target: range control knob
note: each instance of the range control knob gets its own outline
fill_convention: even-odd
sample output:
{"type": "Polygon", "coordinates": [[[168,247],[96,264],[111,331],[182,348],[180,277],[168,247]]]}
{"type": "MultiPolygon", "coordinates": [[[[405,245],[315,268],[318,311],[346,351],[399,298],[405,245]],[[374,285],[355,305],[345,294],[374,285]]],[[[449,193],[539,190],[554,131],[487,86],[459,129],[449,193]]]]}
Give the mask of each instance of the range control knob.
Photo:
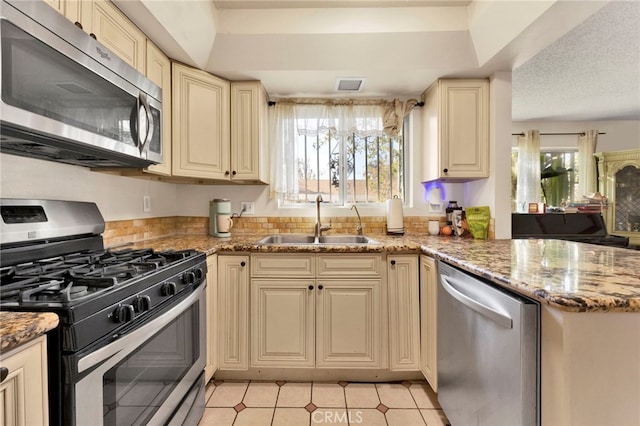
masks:
{"type": "Polygon", "coordinates": [[[144,312],[150,310],[151,306],[151,300],[150,296],[146,295],[139,295],[133,302],[133,306],[136,312],[144,312]]]}
{"type": "Polygon", "coordinates": [[[185,284],[191,284],[195,283],[196,279],[196,275],[194,271],[187,271],[189,272],[185,272],[182,277],[182,282],[185,284]]]}
{"type": "Polygon", "coordinates": [[[133,306],[128,304],[119,304],[116,308],[112,314],[112,320],[117,323],[121,323],[128,322],[133,320],[135,316],[135,311],[133,306]]]}
{"type": "Polygon", "coordinates": [[[176,294],[176,284],[173,282],[165,282],[161,287],[161,292],[162,296],[172,296],[176,294]]]}
{"type": "Polygon", "coordinates": [[[193,271],[195,275],[196,280],[200,281],[205,278],[205,274],[202,268],[198,267],[196,268],[194,268],[193,271]]]}

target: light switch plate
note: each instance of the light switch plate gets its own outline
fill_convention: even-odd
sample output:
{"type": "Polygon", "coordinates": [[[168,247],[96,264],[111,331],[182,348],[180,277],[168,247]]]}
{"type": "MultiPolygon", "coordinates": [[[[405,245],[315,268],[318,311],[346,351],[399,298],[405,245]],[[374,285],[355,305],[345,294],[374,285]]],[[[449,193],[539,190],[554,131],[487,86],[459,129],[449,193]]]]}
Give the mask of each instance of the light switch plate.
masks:
{"type": "Polygon", "coordinates": [[[144,196],[143,197],[143,212],[150,212],[151,210],[151,203],[150,196],[146,195],[144,196]]]}
{"type": "Polygon", "coordinates": [[[243,215],[255,215],[255,203],[253,202],[241,202],[241,210],[243,215]]]}

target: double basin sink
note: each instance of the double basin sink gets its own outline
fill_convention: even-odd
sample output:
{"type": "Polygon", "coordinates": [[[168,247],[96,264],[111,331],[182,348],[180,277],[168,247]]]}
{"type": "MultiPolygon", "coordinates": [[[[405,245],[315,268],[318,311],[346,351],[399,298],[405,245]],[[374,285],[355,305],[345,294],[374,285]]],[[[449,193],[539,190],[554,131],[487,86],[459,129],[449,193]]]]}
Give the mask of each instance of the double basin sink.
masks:
{"type": "Polygon", "coordinates": [[[351,245],[374,244],[379,244],[379,242],[371,238],[360,235],[335,235],[314,237],[309,235],[288,235],[271,235],[260,240],[257,244],[274,245],[284,245],[288,244],[295,245],[351,245]]]}

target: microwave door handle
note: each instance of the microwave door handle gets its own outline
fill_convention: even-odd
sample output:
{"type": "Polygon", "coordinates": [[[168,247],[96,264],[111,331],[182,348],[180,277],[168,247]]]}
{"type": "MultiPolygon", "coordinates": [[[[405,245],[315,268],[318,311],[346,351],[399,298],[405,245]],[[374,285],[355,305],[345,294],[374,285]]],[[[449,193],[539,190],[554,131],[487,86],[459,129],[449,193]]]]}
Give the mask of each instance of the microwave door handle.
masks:
{"type": "Polygon", "coordinates": [[[144,112],[146,117],[147,124],[145,134],[144,136],[140,134],[139,122],[138,122],[136,126],[138,130],[137,139],[137,145],[141,154],[145,151],[147,145],[151,139],[153,135],[153,118],[150,107],[148,103],[146,95],[142,93],[138,96],[137,105],[137,120],[139,121],[140,117],[140,111],[141,107],[144,108],[144,112]]]}
{"type": "Polygon", "coordinates": [[[440,275],[442,285],[443,289],[459,302],[471,309],[506,328],[513,328],[512,320],[509,316],[497,311],[493,308],[485,305],[468,296],[454,287],[451,283],[455,283],[462,287],[465,285],[461,282],[446,276],[440,275]]]}

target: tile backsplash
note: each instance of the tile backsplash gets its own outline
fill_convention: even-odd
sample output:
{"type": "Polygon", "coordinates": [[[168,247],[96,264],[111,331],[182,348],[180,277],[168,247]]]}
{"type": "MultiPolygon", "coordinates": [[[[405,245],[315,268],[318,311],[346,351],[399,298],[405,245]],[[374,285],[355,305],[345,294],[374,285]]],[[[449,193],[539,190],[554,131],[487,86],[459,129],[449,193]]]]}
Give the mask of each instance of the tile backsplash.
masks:
{"type": "MultiPolygon", "coordinates": [[[[105,231],[103,235],[105,246],[112,247],[134,242],[178,234],[183,235],[207,235],[209,227],[209,217],[188,217],[176,216],[159,218],[126,220],[107,222],[105,231]]],[[[315,218],[311,217],[235,217],[231,234],[258,234],[291,233],[310,234],[314,233],[315,218]]],[[[332,228],[324,234],[355,234],[358,223],[357,217],[332,217],[323,219],[323,224],[331,223],[332,228]]],[[[439,220],[443,225],[445,217],[405,216],[404,221],[405,232],[409,234],[427,234],[428,220],[439,220]]],[[[386,217],[362,217],[363,234],[368,235],[380,235],[386,233],[386,217]]],[[[489,239],[495,235],[494,226],[492,218],[489,233],[489,239]]]]}

